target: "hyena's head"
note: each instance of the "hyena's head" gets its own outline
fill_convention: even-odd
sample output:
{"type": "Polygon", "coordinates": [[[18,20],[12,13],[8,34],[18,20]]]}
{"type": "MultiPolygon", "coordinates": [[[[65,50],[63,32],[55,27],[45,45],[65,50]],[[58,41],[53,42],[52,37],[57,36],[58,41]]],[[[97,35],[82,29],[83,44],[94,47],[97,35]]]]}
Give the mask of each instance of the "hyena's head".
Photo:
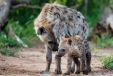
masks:
{"type": "Polygon", "coordinates": [[[51,50],[56,51],[58,50],[58,44],[53,33],[52,32],[48,30],[43,27],[39,27],[41,28],[38,28],[37,34],[40,35],[38,37],[40,38],[43,43],[51,49],[51,50]]]}
{"type": "Polygon", "coordinates": [[[65,14],[65,11],[67,15],[67,10],[65,9],[64,11],[65,6],[64,6],[57,4],[52,4],[46,3],[48,4],[45,4],[41,11],[39,15],[34,21],[34,27],[37,34],[38,29],[43,26],[45,28],[50,31],[53,31],[53,27],[54,29],[55,25],[59,25],[58,28],[60,27],[61,23],[61,21],[65,21],[63,14],[63,11],[65,14]]]}
{"type": "Polygon", "coordinates": [[[56,54],[60,57],[64,56],[66,53],[72,53],[74,51],[72,50],[77,50],[78,52],[78,48],[77,45],[79,41],[80,43],[81,37],[78,35],[77,35],[73,37],[64,37],[60,38],[59,49],[58,50],[58,54],[56,54]]]}
{"type": "Polygon", "coordinates": [[[58,24],[60,17],[59,19],[60,13],[59,14],[60,9],[59,11],[60,7],[58,6],[61,6],[56,4],[52,4],[46,3],[48,4],[45,4],[41,11],[39,15],[34,21],[34,26],[36,33],[41,26],[42,26],[47,29],[49,30],[53,30],[52,29],[55,24],[58,24]]]}

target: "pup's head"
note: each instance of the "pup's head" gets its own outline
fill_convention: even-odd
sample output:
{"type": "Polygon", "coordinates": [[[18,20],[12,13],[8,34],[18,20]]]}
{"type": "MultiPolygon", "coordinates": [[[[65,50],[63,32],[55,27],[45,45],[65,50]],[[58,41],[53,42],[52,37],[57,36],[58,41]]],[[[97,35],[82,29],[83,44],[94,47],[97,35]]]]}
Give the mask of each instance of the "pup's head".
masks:
{"type": "Polygon", "coordinates": [[[58,55],[60,57],[64,56],[66,53],[71,52],[74,50],[78,49],[78,47],[73,45],[77,45],[77,42],[82,39],[81,38],[79,35],[77,35],[73,37],[64,37],[60,38],[59,48],[57,56],[58,55]]]}

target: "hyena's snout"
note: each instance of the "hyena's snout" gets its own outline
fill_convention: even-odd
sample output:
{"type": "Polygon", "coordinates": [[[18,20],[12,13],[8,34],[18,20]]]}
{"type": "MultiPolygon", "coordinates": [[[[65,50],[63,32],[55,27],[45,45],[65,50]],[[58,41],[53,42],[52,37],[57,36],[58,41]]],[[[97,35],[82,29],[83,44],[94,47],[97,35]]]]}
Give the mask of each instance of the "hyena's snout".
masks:
{"type": "Polygon", "coordinates": [[[52,50],[53,51],[58,51],[58,43],[54,41],[48,41],[48,45],[52,50]]]}
{"type": "Polygon", "coordinates": [[[65,55],[66,50],[64,49],[59,49],[57,55],[59,57],[61,57],[65,55]]]}

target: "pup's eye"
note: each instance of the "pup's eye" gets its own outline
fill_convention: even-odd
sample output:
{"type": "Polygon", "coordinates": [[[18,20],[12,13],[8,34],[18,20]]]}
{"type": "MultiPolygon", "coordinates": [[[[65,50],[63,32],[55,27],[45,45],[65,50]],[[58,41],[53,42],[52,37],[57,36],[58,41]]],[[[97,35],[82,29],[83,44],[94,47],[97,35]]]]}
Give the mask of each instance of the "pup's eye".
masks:
{"type": "Polygon", "coordinates": [[[72,42],[69,38],[68,43],[70,46],[72,42]]]}

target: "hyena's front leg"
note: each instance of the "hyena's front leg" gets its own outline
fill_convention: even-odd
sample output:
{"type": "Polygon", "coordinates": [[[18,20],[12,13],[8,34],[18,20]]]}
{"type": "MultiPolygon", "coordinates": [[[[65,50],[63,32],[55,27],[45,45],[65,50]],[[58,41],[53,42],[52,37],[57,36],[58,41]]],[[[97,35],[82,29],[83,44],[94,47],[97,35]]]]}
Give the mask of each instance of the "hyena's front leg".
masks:
{"type": "Polygon", "coordinates": [[[55,74],[61,74],[62,73],[61,68],[61,57],[58,56],[56,52],[55,59],[55,66],[56,64],[55,69],[55,74]]]}
{"type": "Polygon", "coordinates": [[[42,73],[48,73],[50,69],[50,67],[52,60],[52,50],[47,46],[45,46],[47,52],[46,55],[46,67],[45,71],[40,72],[42,73]]]}
{"type": "Polygon", "coordinates": [[[80,60],[79,62],[78,58],[74,58],[74,61],[76,65],[76,69],[75,74],[80,74],[80,60]]]}
{"type": "Polygon", "coordinates": [[[71,65],[71,73],[74,73],[75,69],[75,62],[73,61],[71,65]]]}
{"type": "Polygon", "coordinates": [[[67,75],[70,75],[71,71],[72,58],[68,56],[67,63],[67,69],[66,73],[63,74],[67,75]]]}

